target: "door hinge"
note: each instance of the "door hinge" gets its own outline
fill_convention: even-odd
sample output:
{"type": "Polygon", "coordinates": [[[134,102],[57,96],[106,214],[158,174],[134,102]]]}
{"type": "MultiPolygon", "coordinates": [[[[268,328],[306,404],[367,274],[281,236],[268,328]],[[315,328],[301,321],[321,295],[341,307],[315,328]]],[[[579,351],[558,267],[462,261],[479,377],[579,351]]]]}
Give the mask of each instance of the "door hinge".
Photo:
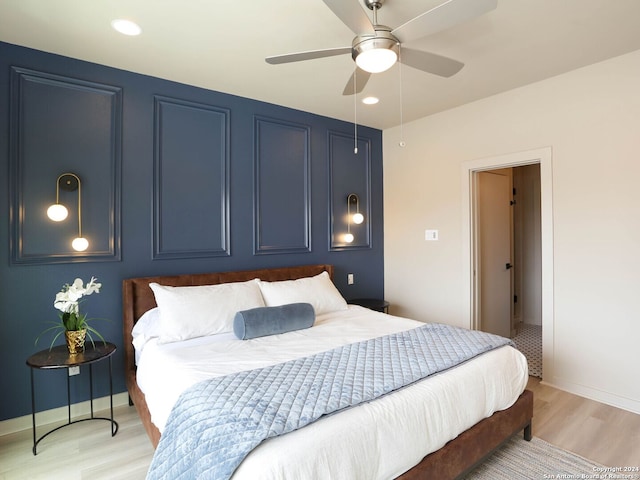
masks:
{"type": "Polygon", "coordinates": [[[517,295],[514,295],[514,303],[517,303],[518,299],[517,295]]]}

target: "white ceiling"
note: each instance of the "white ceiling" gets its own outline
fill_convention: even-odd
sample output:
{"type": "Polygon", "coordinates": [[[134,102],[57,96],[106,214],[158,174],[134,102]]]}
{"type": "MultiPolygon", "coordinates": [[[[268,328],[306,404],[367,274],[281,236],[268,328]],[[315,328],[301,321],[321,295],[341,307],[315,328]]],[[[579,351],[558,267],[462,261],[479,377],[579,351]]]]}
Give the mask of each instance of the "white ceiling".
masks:
{"type": "MultiPolygon", "coordinates": [[[[354,121],[354,100],[352,96],[342,96],[342,91],[354,68],[351,57],[347,55],[282,65],[267,65],[265,56],[326,48],[349,46],[354,35],[321,0],[273,0],[269,2],[253,0],[0,0],[0,40],[58,54],[350,121],[354,121]],[[130,18],[141,25],[143,32],[139,37],[126,37],[111,30],[110,23],[113,18],[130,18]]],[[[497,9],[476,19],[406,45],[457,59],[466,65],[456,76],[446,79],[405,67],[373,75],[364,93],[378,96],[381,102],[374,106],[357,105],[357,123],[383,129],[398,125],[401,119],[400,94],[402,90],[402,117],[405,122],[553,76],[612,57],[640,49],[640,0],[499,0],[497,9]]],[[[380,23],[396,27],[444,0],[387,0],[378,15],[380,23]]]]}

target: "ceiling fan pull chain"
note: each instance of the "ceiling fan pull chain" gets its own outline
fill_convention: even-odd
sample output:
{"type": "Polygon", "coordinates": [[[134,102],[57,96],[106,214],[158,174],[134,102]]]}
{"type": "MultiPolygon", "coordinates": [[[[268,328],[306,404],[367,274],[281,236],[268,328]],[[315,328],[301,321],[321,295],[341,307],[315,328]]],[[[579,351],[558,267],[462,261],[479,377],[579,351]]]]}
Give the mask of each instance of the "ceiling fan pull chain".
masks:
{"type": "Polygon", "coordinates": [[[353,74],[354,98],[354,154],[358,154],[357,139],[357,87],[356,89],[357,81],[357,67],[353,74]]]}
{"type": "Polygon", "coordinates": [[[400,45],[398,52],[398,57],[399,79],[399,92],[400,114],[400,136],[399,147],[405,147],[406,144],[404,140],[403,127],[403,92],[402,69],[402,60],[401,56],[402,52],[402,48],[400,45]]]}

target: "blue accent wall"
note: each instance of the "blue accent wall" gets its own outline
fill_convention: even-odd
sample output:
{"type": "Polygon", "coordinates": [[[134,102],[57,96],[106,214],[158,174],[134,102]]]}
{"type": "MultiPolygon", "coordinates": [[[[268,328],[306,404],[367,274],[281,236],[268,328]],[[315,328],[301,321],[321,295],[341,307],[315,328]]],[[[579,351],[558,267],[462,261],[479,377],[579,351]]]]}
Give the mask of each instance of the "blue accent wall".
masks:
{"type": "MultiPolygon", "coordinates": [[[[353,124],[334,119],[20,47],[0,42],[0,213],[0,381],[0,421],[25,415],[31,412],[28,356],[49,346],[49,337],[34,346],[34,340],[49,322],[58,318],[52,302],[63,284],[96,276],[103,285],[101,292],[88,298],[82,309],[91,316],[110,319],[98,324],[100,331],[119,348],[113,359],[115,393],[125,391],[121,323],[121,280],[139,276],[236,270],[322,263],[335,265],[335,284],[346,298],[383,297],[382,131],[358,126],[358,155],[353,153],[353,124]],[[85,253],[74,252],[69,245],[77,230],[77,192],[60,192],[60,201],[70,207],[70,218],[59,224],[49,221],[44,211],[54,201],[57,176],[68,171],[82,178],[82,228],[91,245],[85,253]],[[349,227],[356,238],[348,245],[341,240],[347,229],[347,195],[357,193],[365,223],[349,227]],[[347,273],[355,274],[355,285],[347,285],[347,273]]],[[[35,372],[38,411],[66,405],[66,371],[35,372]]],[[[70,382],[73,403],[88,399],[88,368],[70,382]]],[[[97,397],[108,394],[106,361],[94,368],[94,388],[97,397]]]]}

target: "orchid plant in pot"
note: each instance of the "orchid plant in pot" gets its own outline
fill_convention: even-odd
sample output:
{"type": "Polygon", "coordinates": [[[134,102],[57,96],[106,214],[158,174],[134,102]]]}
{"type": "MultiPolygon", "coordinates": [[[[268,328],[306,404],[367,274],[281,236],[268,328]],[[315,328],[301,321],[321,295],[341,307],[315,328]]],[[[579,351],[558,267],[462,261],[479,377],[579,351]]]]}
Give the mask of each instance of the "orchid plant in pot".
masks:
{"type": "Polygon", "coordinates": [[[59,316],[61,320],[57,322],[51,321],[52,325],[41,333],[36,339],[36,344],[43,334],[50,332],[56,332],[50,344],[50,350],[58,338],[64,333],[70,354],[75,354],[84,351],[85,336],[88,336],[92,344],[94,344],[93,334],[106,343],[103,337],[89,322],[96,319],[91,319],[87,318],[87,313],[80,313],[80,303],[88,296],[94,293],[99,293],[101,287],[101,283],[97,283],[96,278],[92,276],[90,280],[85,286],[81,278],[76,278],[71,285],[65,284],[60,292],[57,292],[54,303],[54,307],[60,311],[59,316]]]}

